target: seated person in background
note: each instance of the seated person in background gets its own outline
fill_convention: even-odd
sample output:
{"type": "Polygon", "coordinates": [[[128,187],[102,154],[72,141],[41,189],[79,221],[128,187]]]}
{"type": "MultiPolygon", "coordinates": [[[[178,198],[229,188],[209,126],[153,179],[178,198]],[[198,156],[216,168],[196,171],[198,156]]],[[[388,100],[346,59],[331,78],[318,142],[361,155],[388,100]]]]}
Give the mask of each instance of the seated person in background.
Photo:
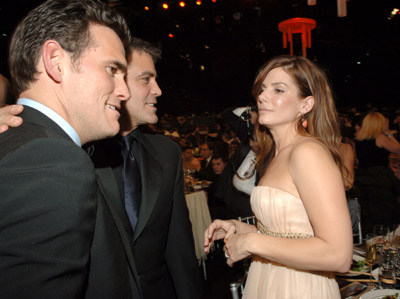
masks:
{"type": "Polygon", "coordinates": [[[190,174],[193,174],[199,171],[201,167],[200,160],[193,156],[193,152],[191,147],[184,146],[186,147],[182,147],[182,156],[183,166],[183,170],[186,171],[190,172],[190,174]]]}
{"type": "Polygon", "coordinates": [[[212,160],[211,161],[213,170],[216,175],[221,175],[225,167],[227,162],[226,157],[217,156],[213,156],[212,160]]]}
{"type": "Polygon", "coordinates": [[[226,210],[226,206],[222,198],[220,198],[214,193],[218,187],[220,180],[221,175],[227,163],[227,159],[226,155],[216,152],[213,156],[211,162],[212,168],[215,175],[213,179],[212,183],[206,190],[208,197],[208,205],[210,210],[210,214],[212,219],[227,219],[226,210]]]}
{"type": "Polygon", "coordinates": [[[198,178],[201,180],[213,181],[215,174],[212,167],[211,161],[213,156],[214,148],[215,146],[213,142],[209,141],[204,141],[204,142],[200,144],[200,154],[203,159],[201,162],[201,168],[198,174],[198,178]]]}

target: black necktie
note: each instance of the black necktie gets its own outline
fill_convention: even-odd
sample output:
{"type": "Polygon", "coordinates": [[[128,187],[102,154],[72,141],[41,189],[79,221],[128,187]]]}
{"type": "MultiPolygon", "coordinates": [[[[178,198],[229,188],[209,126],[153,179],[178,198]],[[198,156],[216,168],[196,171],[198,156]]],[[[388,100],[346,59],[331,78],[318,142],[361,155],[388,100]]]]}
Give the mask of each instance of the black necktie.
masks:
{"type": "Polygon", "coordinates": [[[136,140],[134,136],[128,135],[122,139],[123,146],[122,151],[124,162],[124,166],[122,170],[122,174],[124,183],[124,194],[125,208],[127,213],[133,230],[134,230],[136,225],[141,199],[141,180],[140,173],[137,161],[132,151],[132,147],[136,140]]]}

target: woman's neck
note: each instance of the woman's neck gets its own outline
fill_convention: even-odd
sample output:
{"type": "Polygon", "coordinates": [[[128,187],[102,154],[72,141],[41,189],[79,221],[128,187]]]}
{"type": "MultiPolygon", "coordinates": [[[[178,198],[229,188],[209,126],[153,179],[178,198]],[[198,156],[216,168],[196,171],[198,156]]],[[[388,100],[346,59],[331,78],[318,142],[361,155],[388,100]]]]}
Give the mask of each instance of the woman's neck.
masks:
{"type": "Polygon", "coordinates": [[[282,150],[286,148],[297,141],[298,140],[300,136],[298,133],[296,128],[295,128],[293,124],[292,126],[287,126],[284,128],[274,128],[270,129],[271,134],[275,144],[275,155],[276,155],[282,150]]]}

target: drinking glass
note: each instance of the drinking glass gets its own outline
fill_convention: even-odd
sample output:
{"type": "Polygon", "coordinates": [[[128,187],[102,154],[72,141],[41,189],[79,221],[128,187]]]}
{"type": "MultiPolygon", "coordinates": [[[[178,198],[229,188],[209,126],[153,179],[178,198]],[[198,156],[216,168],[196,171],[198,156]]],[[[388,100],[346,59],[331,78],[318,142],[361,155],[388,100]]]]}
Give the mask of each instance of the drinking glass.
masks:
{"type": "Polygon", "coordinates": [[[393,226],[392,238],[391,243],[391,247],[393,247],[399,249],[400,249],[400,224],[397,224],[393,226]]]}
{"type": "Polygon", "coordinates": [[[369,286],[373,286],[372,279],[372,267],[377,261],[376,240],[376,235],[374,234],[367,234],[366,237],[366,257],[365,261],[369,268],[370,278],[369,282],[369,286]]]}
{"type": "Polygon", "coordinates": [[[379,273],[378,280],[379,288],[388,289],[394,289],[396,285],[396,267],[395,267],[397,255],[397,250],[395,249],[390,249],[388,254],[385,258],[384,262],[379,266],[379,273]]]}
{"type": "Polygon", "coordinates": [[[378,262],[379,264],[382,263],[384,256],[387,252],[390,246],[390,231],[389,227],[382,224],[376,224],[378,225],[374,225],[373,230],[374,235],[376,235],[376,246],[378,262]]]}

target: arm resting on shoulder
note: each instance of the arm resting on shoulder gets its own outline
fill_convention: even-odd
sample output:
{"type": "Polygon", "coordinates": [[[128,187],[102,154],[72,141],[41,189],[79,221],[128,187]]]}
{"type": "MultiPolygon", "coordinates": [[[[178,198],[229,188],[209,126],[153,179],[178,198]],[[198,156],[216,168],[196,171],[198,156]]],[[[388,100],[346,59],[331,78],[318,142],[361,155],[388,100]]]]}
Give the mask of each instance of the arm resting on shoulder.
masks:
{"type": "Polygon", "coordinates": [[[15,116],[19,114],[23,111],[23,106],[21,105],[11,105],[0,108],[0,133],[2,133],[6,131],[11,127],[17,127],[21,125],[23,121],[21,117],[15,116]]]}

